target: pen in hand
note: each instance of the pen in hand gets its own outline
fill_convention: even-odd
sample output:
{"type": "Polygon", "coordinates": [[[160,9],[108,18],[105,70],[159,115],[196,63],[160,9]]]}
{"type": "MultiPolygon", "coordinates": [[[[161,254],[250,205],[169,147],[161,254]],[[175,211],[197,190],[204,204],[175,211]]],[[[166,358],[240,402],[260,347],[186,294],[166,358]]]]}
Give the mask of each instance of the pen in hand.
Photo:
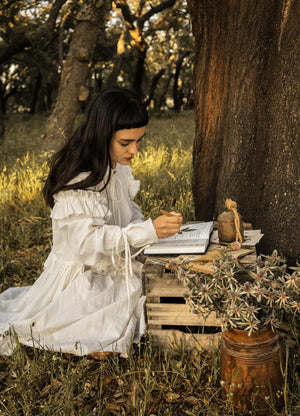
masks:
{"type": "Polygon", "coordinates": [[[160,216],[153,220],[153,224],[158,238],[163,238],[171,236],[175,234],[180,231],[180,227],[182,223],[182,216],[180,213],[172,212],[168,212],[160,209],[160,213],[164,215],[160,216]]]}
{"type": "Polygon", "coordinates": [[[160,209],[160,213],[169,217],[173,216],[174,215],[164,210],[160,209]]]}

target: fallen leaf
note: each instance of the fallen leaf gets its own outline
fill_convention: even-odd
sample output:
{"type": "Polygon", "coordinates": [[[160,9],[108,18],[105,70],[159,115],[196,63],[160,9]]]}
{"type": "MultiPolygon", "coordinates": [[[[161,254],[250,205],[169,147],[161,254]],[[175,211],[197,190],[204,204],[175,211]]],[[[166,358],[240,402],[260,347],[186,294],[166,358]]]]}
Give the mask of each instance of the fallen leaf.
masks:
{"type": "Polygon", "coordinates": [[[112,403],[107,403],[106,406],[106,410],[108,410],[114,415],[119,416],[122,409],[122,407],[116,404],[112,403]]]}
{"type": "Polygon", "coordinates": [[[106,379],[102,381],[102,386],[106,386],[110,384],[112,382],[112,378],[110,377],[106,377],[106,379]]]}
{"type": "Polygon", "coordinates": [[[168,392],[166,396],[166,400],[167,402],[171,402],[179,398],[180,396],[179,394],[172,392],[168,392]]]}
{"type": "Polygon", "coordinates": [[[50,392],[51,388],[51,384],[50,384],[46,386],[45,386],[41,392],[40,395],[42,397],[44,397],[50,392]]]}
{"type": "Polygon", "coordinates": [[[116,411],[120,411],[121,408],[122,407],[117,404],[113,403],[106,403],[106,409],[111,411],[116,410],[116,411]]]}
{"type": "Polygon", "coordinates": [[[187,403],[192,405],[198,403],[198,399],[196,397],[192,396],[189,396],[187,397],[183,400],[187,403]]]}

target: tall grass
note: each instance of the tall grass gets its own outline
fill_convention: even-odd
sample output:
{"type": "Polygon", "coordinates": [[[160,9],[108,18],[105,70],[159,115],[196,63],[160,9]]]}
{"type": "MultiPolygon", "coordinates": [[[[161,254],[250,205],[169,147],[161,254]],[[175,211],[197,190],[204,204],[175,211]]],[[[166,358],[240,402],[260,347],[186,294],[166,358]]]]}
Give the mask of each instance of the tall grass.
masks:
{"type": "MultiPolygon", "coordinates": [[[[137,416],[182,415],[237,415],[230,402],[222,397],[220,387],[220,352],[186,351],[184,345],[173,344],[166,353],[152,344],[151,337],[148,333],[139,345],[133,347],[134,354],[125,359],[115,356],[101,363],[87,357],[75,357],[19,345],[11,357],[0,357],[0,415],[10,416],[25,415],[131,415],[137,416]]],[[[32,284],[39,275],[51,245],[51,226],[48,209],[43,202],[40,191],[48,169],[47,160],[48,155],[40,153],[44,119],[37,117],[14,116],[7,124],[6,136],[0,146],[0,251],[0,279],[1,291],[11,286],[32,284]]],[[[137,197],[137,201],[147,217],[155,217],[161,208],[183,212],[185,221],[194,220],[191,186],[192,144],[194,133],[193,113],[189,112],[174,116],[151,120],[139,154],[133,161],[132,167],[135,177],[141,180],[141,190],[137,197]]],[[[299,370],[299,345],[293,341],[286,353],[286,361],[283,365],[285,380],[283,391],[286,403],[281,415],[300,415],[299,370]]],[[[280,415],[276,411],[270,409],[270,415],[280,415]]]]}

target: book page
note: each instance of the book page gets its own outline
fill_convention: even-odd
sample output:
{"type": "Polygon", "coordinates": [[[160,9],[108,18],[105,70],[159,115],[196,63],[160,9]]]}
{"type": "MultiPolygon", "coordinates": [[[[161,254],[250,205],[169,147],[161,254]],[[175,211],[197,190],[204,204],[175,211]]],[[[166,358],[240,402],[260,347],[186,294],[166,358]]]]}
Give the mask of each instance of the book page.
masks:
{"type": "Polygon", "coordinates": [[[190,239],[181,239],[181,238],[169,240],[166,238],[164,239],[162,239],[158,240],[158,243],[155,243],[155,246],[162,245],[170,247],[175,246],[180,246],[203,245],[206,243],[207,239],[192,238],[190,239]]]}
{"type": "Polygon", "coordinates": [[[213,228],[213,222],[203,222],[199,223],[194,223],[186,225],[181,226],[180,232],[170,237],[163,238],[158,240],[158,244],[191,244],[192,240],[196,240],[195,243],[199,240],[205,240],[209,238],[213,228]]]}

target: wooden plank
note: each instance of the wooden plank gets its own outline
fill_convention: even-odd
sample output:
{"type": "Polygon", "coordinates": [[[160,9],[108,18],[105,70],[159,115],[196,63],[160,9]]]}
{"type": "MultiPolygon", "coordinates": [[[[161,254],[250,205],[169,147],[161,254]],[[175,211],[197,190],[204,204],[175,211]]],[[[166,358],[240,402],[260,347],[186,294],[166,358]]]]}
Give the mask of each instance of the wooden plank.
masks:
{"type": "Polygon", "coordinates": [[[178,297],[183,296],[184,293],[188,291],[187,287],[183,286],[183,283],[172,273],[163,273],[159,279],[157,276],[150,275],[152,276],[146,275],[145,278],[145,293],[147,297],[158,297],[156,296],[165,297],[178,297]]]}
{"type": "Polygon", "coordinates": [[[181,297],[189,290],[185,287],[181,286],[182,287],[178,286],[171,287],[161,286],[157,284],[150,287],[146,287],[146,294],[147,298],[160,296],[161,297],[181,297]]]}
{"type": "Polygon", "coordinates": [[[152,275],[148,274],[145,275],[145,279],[146,283],[150,285],[154,282],[160,282],[166,286],[169,285],[178,285],[178,282],[182,284],[174,273],[161,273],[163,274],[159,277],[156,275],[150,274],[152,275]]]}
{"type": "Polygon", "coordinates": [[[145,260],[143,267],[144,274],[145,273],[154,273],[159,274],[165,270],[165,265],[170,262],[174,260],[178,255],[174,255],[170,256],[166,255],[158,257],[154,255],[148,255],[145,260]]]}
{"type": "Polygon", "coordinates": [[[169,349],[177,345],[179,346],[181,345],[187,350],[197,349],[212,350],[216,350],[219,348],[221,341],[221,332],[214,334],[197,334],[183,333],[182,331],[174,330],[156,330],[154,329],[149,331],[149,333],[154,345],[160,346],[163,349],[169,349]]]}
{"type": "MultiPolygon", "coordinates": [[[[159,304],[161,299],[159,298],[161,297],[149,297],[151,298],[146,298],[146,303],[144,304],[144,308],[146,319],[147,324],[148,322],[148,318],[147,303],[155,304],[159,304]]],[[[148,323],[148,327],[154,329],[160,329],[162,328],[160,324],[158,323],[157,323],[150,325],[148,323]]]]}
{"type": "Polygon", "coordinates": [[[184,304],[173,304],[161,303],[157,304],[151,303],[146,303],[147,316],[148,324],[155,325],[153,324],[165,325],[206,326],[220,326],[220,319],[217,318],[215,312],[212,312],[206,319],[199,314],[195,314],[190,311],[188,305],[184,304]]]}
{"type": "Polygon", "coordinates": [[[151,296],[147,297],[146,302],[146,303],[157,304],[161,303],[161,299],[160,296],[152,296],[150,297],[151,296]]]}
{"type": "Polygon", "coordinates": [[[250,264],[254,266],[256,263],[257,254],[256,253],[256,249],[254,252],[239,259],[239,261],[240,263],[245,265],[250,264]]]}

